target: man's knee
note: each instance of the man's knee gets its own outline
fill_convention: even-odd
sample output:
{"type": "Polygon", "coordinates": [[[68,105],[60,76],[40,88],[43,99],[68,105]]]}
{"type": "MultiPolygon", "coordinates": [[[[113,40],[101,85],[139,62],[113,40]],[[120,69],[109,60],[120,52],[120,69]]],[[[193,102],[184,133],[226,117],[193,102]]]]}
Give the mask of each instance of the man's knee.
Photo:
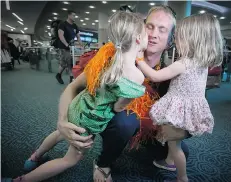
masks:
{"type": "Polygon", "coordinates": [[[127,111],[122,111],[124,112],[117,113],[113,119],[112,119],[114,123],[115,127],[116,128],[118,133],[129,136],[133,136],[139,129],[140,127],[140,123],[135,114],[131,114],[129,115],[128,116],[127,111]]]}

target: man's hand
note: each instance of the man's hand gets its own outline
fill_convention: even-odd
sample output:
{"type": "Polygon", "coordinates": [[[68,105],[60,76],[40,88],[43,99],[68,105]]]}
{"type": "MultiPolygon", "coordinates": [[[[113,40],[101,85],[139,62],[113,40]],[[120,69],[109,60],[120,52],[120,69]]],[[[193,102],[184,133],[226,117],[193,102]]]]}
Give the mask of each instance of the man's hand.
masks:
{"type": "Polygon", "coordinates": [[[92,135],[86,137],[82,136],[80,136],[80,134],[85,132],[85,129],[77,126],[69,122],[65,121],[66,122],[60,122],[59,120],[58,125],[58,129],[63,136],[68,142],[79,150],[88,149],[86,148],[91,148],[93,143],[92,136],[92,135]]]}

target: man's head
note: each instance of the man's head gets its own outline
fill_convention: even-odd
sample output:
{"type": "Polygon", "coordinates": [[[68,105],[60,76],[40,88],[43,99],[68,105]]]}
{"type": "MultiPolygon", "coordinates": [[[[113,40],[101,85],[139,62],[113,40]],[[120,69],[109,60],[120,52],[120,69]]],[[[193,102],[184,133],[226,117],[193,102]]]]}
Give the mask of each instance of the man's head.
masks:
{"type": "Polygon", "coordinates": [[[10,37],[7,38],[8,42],[9,43],[13,43],[14,42],[12,38],[10,37]]]}
{"type": "Polygon", "coordinates": [[[74,11],[70,10],[68,12],[68,20],[72,22],[73,23],[75,21],[75,17],[76,13],[74,11]]]}
{"type": "Polygon", "coordinates": [[[157,53],[157,52],[161,53],[171,44],[176,23],[175,12],[167,6],[156,6],[152,8],[151,8],[146,19],[146,28],[148,35],[148,39],[149,39],[147,51],[149,53],[157,53]]]}

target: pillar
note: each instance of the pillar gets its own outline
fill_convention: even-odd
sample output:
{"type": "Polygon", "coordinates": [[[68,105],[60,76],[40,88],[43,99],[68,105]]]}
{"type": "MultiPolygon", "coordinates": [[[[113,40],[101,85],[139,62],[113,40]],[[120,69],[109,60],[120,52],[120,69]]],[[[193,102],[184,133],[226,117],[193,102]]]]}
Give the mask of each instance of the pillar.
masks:
{"type": "Polygon", "coordinates": [[[169,6],[175,11],[176,15],[176,19],[179,20],[183,18],[191,15],[191,0],[187,0],[185,1],[168,1],[165,3],[169,6]]]}
{"type": "Polygon", "coordinates": [[[99,12],[98,17],[99,22],[98,25],[98,47],[101,47],[103,42],[106,42],[104,43],[108,42],[107,28],[108,24],[108,16],[106,14],[99,12]]]}

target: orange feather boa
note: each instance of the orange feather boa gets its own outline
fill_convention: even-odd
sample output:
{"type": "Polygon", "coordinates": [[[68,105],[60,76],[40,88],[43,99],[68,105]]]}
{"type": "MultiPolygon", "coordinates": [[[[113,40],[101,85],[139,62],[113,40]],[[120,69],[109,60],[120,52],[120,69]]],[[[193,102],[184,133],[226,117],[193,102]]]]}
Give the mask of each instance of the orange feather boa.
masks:
{"type": "MultiPolygon", "coordinates": [[[[149,117],[149,111],[151,107],[159,98],[158,94],[151,87],[148,79],[145,79],[144,84],[142,84],[146,87],[146,91],[145,93],[142,97],[134,99],[127,107],[128,114],[132,113],[131,112],[136,114],[140,121],[140,130],[136,136],[132,138],[131,148],[138,148],[140,143],[144,142],[150,138],[154,140],[157,133],[158,127],[153,125],[153,123],[149,117]]],[[[100,80],[101,76],[104,72],[111,64],[111,58],[114,56],[116,49],[113,43],[109,42],[100,48],[96,55],[91,59],[85,68],[84,71],[86,75],[87,79],[87,88],[90,94],[95,95],[95,92],[97,88],[98,88],[100,84],[100,80]]],[[[159,64],[156,68],[157,70],[160,69],[160,68],[159,64]]]]}

